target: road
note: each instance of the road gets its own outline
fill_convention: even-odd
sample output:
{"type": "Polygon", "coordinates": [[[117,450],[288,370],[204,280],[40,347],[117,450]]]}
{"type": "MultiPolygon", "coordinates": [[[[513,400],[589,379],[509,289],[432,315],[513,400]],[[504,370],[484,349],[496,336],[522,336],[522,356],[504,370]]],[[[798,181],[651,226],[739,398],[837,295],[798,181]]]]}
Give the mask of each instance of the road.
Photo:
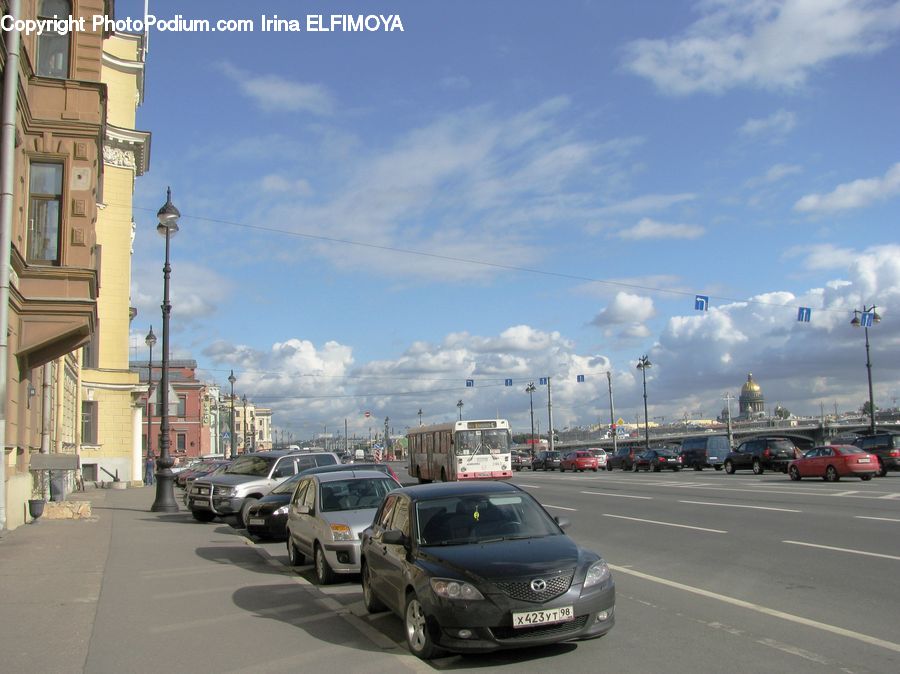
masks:
{"type": "MultiPolygon", "coordinates": [[[[570,519],[568,533],[580,543],[601,552],[611,565],[617,585],[617,625],[607,637],[595,641],[477,657],[452,656],[433,661],[432,667],[438,670],[479,667],[543,673],[550,666],[561,671],[668,672],[710,672],[731,669],[742,672],[900,672],[900,632],[897,619],[900,591],[894,580],[900,568],[900,475],[864,482],[849,478],[835,484],[811,480],[793,484],[783,474],[733,475],[709,471],[669,473],[570,473],[522,471],[513,480],[533,494],[552,514],[570,519]]],[[[361,594],[355,580],[320,590],[354,609],[370,638],[403,643],[400,620],[388,614],[368,616],[361,610],[361,594]]],[[[283,543],[257,543],[259,550],[285,562],[283,543]]],[[[311,567],[299,569],[302,576],[312,582],[311,567]]]]}

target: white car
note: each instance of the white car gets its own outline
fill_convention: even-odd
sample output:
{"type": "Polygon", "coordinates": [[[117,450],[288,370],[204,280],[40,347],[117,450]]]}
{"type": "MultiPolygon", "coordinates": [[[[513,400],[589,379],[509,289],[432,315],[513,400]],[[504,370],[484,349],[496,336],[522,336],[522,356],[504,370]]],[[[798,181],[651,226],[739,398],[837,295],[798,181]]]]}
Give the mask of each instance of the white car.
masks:
{"type": "Polygon", "coordinates": [[[589,448],[588,452],[589,451],[597,458],[598,462],[598,468],[606,468],[608,458],[607,453],[604,449],[600,448],[589,448]]]}

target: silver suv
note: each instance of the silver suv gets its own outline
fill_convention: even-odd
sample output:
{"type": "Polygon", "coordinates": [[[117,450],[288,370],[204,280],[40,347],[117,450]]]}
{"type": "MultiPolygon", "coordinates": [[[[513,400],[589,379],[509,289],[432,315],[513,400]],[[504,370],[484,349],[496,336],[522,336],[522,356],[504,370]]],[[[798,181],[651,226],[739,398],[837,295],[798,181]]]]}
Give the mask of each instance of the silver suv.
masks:
{"type": "Polygon", "coordinates": [[[331,452],[303,452],[276,450],[246,454],[239,457],[222,473],[199,478],[192,483],[187,495],[187,505],[195,520],[208,523],[218,516],[236,515],[238,527],[244,526],[246,515],[250,507],[275,486],[293,475],[307,469],[319,466],[339,464],[338,456],[331,452]]]}

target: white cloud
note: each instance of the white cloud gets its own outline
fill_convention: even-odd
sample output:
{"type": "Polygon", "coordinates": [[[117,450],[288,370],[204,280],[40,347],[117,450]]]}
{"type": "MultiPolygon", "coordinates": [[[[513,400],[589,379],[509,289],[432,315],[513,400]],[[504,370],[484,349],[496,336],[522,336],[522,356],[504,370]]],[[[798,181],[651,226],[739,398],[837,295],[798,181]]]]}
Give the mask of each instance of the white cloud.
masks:
{"type": "Polygon", "coordinates": [[[610,303],[590,322],[594,325],[602,327],[611,325],[640,324],[653,317],[656,313],[652,298],[625,292],[618,292],[610,303]]]}
{"type": "Polygon", "coordinates": [[[625,214],[639,214],[654,211],[665,210],[676,204],[694,200],[697,196],[692,193],[679,193],[677,194],[647,194],[624,201],[604,206],[597,210],[602,215],[625,214]]]}
{"type": "Polygon", "coordinates": [[[326,87],[316,84],[307,84],[295,82],[277,75],[267,75],[255,74],[235,66],[228,62],[221,62],[215,65],[219,70],[235,83],[243,94],[253,100],[264,110],[274,112],[307,112],[317,115],[328,115],[333,111],[335,104],[333,97],[326,87]]]}
{"type": "Polygon", "coordinates": [[[772,140],[777,140],[782,138],[792,131],[796,124],[796,117],[795,113],[781,109],[765,118],[750,118],[739,129],[739,134],[745,137],[756,138],[763,136],[767,137],[772,140]]]}
{"type": "Polygon", "coordinates": [[[313,191],[308,181],[304,179],[290,179],[280,175],[274,174],[270,174],[263,177],[260,181],[260,189],[265,192],[270,193],[290,193],[299,196],[310,196],[313,191]]]}
{"type": "MultiPolygon", "coordinates": [[[[206,266],[189,261],[177,260],[171,263],[170,300],[172,307],[173,327],[179,331],[192,324],[200,324],[218,311],[218,307],[226,301],[233,291],[232,281],[206,266]]],[[[131,300],[143,322],[155,325],[161,323],[161,305],[163,290],[163,279],[157,262],[148,260],[135,263],[132,276],[131,300]]],[[[174,237],[172,245],[177,247],[178,237],[174,237]]]]}
{"type": "Polygon", "coordinates": [[[900,194],[900,163],[896,163],[881,177],[861,179],[839,185],[831,192],[824,194],[810,194],[803,197],[795,203],[794,209],[801,212],[818,213],[831,213],[839,211],[866,207],[878,201],[889,199],[900,194]]]}
{"type": "Polygon", "coordinates": [[[664,223],[647,218],[643,218],[635,225],[629,228],[620,230],[616,234],[619,238],[631,240],[662,239],[694,239],[703,235],[705,231],[703,227],[697,225],[664,223]]]}
{"type": "Polygon", "coordinates": [[[776,183],[789,176],[802,173],[803,169],[800,165],[779,163],[770,167],[764,175],[755,177],[747,180],[745,186],[751,188],[769,184],[776,183]]]}
{"type": "Polygon", "coordinates": [[[663,93],[683,95],[699,92],[720,93],[732,88],[744,86],[768,89],[795,89],[805,84],[811,72],[834,59],[877,52],[887,47],[900,23],[900,5],[894,2],[835,0],[753,0],[709,0],[695,5],[702,16],[681,35],[667,39],[642,39],[631,42],[626,48],[625,64],[633,73],[649,78],[663,93]]]}

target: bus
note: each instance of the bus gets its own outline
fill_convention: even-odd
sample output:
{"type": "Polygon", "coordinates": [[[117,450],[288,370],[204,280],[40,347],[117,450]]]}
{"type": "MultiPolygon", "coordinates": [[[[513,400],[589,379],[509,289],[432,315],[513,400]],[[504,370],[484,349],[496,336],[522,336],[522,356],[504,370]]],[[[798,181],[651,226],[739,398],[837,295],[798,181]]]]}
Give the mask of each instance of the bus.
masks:
{"type": "Polygon", "coordinates": [[[487,420],[469,420],[412,428],[407,432],[408,452],[408,471],[410,476],[418,479],[420,483],[477,479],[508,479],[512,477],[511,454],[511,437],[508,421],[503,419],[487,420]]]}

